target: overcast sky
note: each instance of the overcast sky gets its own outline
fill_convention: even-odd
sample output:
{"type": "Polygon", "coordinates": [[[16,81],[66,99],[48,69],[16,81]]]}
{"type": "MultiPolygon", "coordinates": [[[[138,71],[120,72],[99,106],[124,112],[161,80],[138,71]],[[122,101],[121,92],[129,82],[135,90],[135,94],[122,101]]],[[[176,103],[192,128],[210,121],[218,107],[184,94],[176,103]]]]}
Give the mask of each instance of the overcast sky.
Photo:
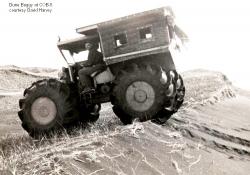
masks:
{"type": "Polygon", "coordinates": [[[69,1],[57,0],[0,0],[0,44],[1,48],[0,59],[0,65],[11,64],[26,67],[32,66],[45,67],[54,67],[59,68],[66,65],[57,49],[56,45],[59,35],[62,39],[70,39],[78,36],[75,32],[76,28],[119,17],[134,13],[169,5],[172,6],[177,18],[177,22],[190,37],[190,42],[187,49],[174,60],[178,71],[182,71],[197,68],[201,68],[220,71],[227,75],[236,85],[250,89],[250,72],[249,65],[250,51],[248,42],[250,41],[250,6],[246,0],[178,0],[166,1],[168,0],[73,0],[69,1]],[[52,13],[14,13],[9,12],[9,3],[34,3],[53,2],[52,13]]]}

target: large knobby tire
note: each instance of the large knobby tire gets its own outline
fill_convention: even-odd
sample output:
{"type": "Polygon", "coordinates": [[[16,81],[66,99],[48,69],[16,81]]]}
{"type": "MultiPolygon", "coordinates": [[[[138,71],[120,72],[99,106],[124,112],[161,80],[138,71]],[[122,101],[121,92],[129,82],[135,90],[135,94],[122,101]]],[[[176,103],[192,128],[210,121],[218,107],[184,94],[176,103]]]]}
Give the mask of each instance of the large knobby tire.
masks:
{"type": "Polygon", "coordinates": [[[114,106],[112,107],[114,114],[115,112],[115,115],[119,117],[120,121],[125,125],[132,124],[133,120],[133,117],[132,117],[124,112],[123,110],[116,106],[114,106]]]}
{"type": "Polygon", "coordinates": [[[151,120],[152,122],[157,124],[161,125],[166,123],[169,118],[170,120],[170,116],[171,117],[173,113],[175,113],[174,111],[170,111],[165,109],[163,109],[160,111],[159,112],[155,118],[151,120]]]}
{"type": "Polygon", "coordinates": [[[155,65],[148,65],[140,67],[133,63],[131,70],[121,71],[117,78],[115,82],[115,86],[113,92],[112,102],[114,106],[113,110],[118,116],[124,124],[130,123],[133,119],[137,118],[141,121],[149,120],[155,116],[163,107],[165,97],[164,92],[164,87],[161,82],[162,75],[160,67],[155,65]]]}
{"type": "Polygon", "coordinates": [[[20,111],[18,113],[19,117],[22,122],[22,127],[28,132],[30,136],[36,138],[44,135],[48,136],[54,131],[58,131],[58,129],[63,129],[68,127],[79,120],[79,115],[78,98],[73,93],[68,85],[59,81],[55,79],[45,79],[33,83],[31,87],[27,88],[24,92],[24,98],[19,100],[20,111]]]}
{"type": "Polygon", "coordinates": [[[181,75],[178,74],[178,77],[176,81],[177,86],[176,101],[176,105],[175,107],[177,111],[181,106],[183,104],[185,95],[185,88],[183,78],[182,79],[181,75]]]}
{"type": "MultiPolygon", "coordinates": [[[[165,104],[165,107],[168,109],[162,109],[156,116],[152,121],[153,122],[159,124],[163,124],[175,113],[176,113],[181,106],[184,100],[185,92],[185,88],[183,80],[181,76],[176,71],[172,71],[173,73],[172,77],[171,75],[172,87],[173,85],[174,90],[170,90],[172,91],[171,99],[170,97],[165,104]],[[168,108],[169,107],[171,108],[168,108]]],[[[169,88],[171,86],[171,82],[170,84],[169,88]]],[[[169,74],[171,71],[167,73],[169,74]]],[[[166,93],[169,94],[169,92],[166,93]]]]}

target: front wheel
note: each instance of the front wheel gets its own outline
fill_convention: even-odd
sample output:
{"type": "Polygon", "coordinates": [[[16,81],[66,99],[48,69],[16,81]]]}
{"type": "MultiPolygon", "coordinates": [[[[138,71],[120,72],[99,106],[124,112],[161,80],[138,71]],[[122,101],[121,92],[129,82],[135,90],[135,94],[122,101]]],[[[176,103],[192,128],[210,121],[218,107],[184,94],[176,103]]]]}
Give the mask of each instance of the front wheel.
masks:
{"type": "Polygon", "coordinates": [[[76,95],[74,95],[70,88],[67,84],[62,83],[55,79],[45,79],[33,83],[31,87],[27,88],[24,92],[24,98],[19,100],[20,111],[18,113],[19,117],[22,122],[22,127],[28,132],[31,137],[38,137],[42,135],[49,135],[52,131],[56,131],[61,128],[66,128],[79,120],[78,100],[76,95]]]}

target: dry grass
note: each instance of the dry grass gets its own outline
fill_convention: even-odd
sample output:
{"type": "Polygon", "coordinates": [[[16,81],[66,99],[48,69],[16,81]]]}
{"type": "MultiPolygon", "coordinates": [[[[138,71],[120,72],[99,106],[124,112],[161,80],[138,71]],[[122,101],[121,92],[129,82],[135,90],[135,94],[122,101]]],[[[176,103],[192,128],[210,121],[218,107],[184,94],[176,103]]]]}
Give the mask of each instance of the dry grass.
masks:
{"type": "MultiPolygon", "coordinates": [[[[51,139],[44,138],[40,141],[34,140],[27,136],[6,136],[0,140],[0,170],[6,170],[11,174],[76,174],[67,168],[75,165],[71,164],[66,167],[64,166],[70,161],[78,162],[81,164],[88,164],[103,165],[103,168],[96,169],[91,170],[92,173],[106,170],[111,165],[115,167],[109,171],[119,172],[123,173],[123,170],[119,170],[120,164],[119,159],[125,160],[130,164],[131,162],[126,155],[128,152],[132,151],[137,160],[138,165],[131,169],[136,173],[138,166],[148,166],[153,171],[162,172],[157,167],[159,162],[162,162],[161,158],[153,154],[160,154],[154,151],[145,152],[143,147],[149,144],[158,145],[164,149],[166,154],[167,154],[182,157],[187,146],[180,133],[172,130],[168,130],[149,122],[143,123],[134,122],[132,125],[123,126],[119,125],[119,121],[116,119],[100,119],[100,121],[94,125],[79,127],[75,130],[74,135],[70,135],[66,133],[60,134],[55,133],[51,139]],[[106,125],[106,122],[113,124],[106,125]],[[114,151],[107,151],[108,148],[114,151]],[[157,159],[157,162],[153,161],[153,159],[157,159]],[[109,162],[109,166],[104,163],[109,162]],[[133,143],[131,146],[129,142],[133,143]]],[[[80,174],[89,174],[84,172],[79,170],[80,174]]],[[[196,157],[192,158],[188,158],[194,161],[196,157]]],[[[186,165],[186,170],[188,170],[188,165],[186,165]]],[[[183,169],[183,165],[179,166],[183,169]]],[[[157,149],[155,146],[153,149],[157,149]]]]}
{"type": "Polygon", "coordinates": [[[39,169],[39,166],[43,167],[47,167],[48,172],[44,169],[40,170],[48,173],[48,175],[50,171],[53,174],[57,172],[55,165],[56,161],[54,154],[63,151],[61,147],[66,147],[78,138],[84,138],[84,134],[80,132],[86,131],[79,128],[77,131],[78,135],[73,136],[66,133],[61,134],[54,133],[53,138],[44,138],[40,140],[34,140],[27,136],[6,136],[0,140],[0,151],[1,149],[0,158],[0,169],[4,170],[8,170],[12,174],[36,174],[39,169]],[[29,164],[32,164],[33,168],[28,170],[29,164]]]}
{"type": "MultiPolygon", "coordinates": [[[[12,174],[39,174],[43,172],[50,174],[56,174],[61,171],[56,166],[56,157],[73,150],[78,147],[90,144],[97,142],[97,140],[105,138],[111,135],[121,134],[120,129],[123,127],[120,127],[121,122],[113,115],[109,117],[109,113],[105,113],[106,117],[102,117],[96,124],[90,124],[82,125],[72,129],[70,133],[62,131],[53,133],[53,137],[49,138],[45,138],[45,137],[40,140],[34,140],[26,135],[21,136],[19,135],[9,135],[5,136],[0,139],[0,170],[8,170],[12,174]],[[36,166],[32,166],[34,169],[27,171],[26,169],[31,162],[37,164],[36,166]],[[42,169],[46,167],[47,170],[42,169]]],[[[74,152],[67,156],[73,156],[74,152]]],[[[109,105],[107,103],[106,106],[108,108],[109,105]]]]}

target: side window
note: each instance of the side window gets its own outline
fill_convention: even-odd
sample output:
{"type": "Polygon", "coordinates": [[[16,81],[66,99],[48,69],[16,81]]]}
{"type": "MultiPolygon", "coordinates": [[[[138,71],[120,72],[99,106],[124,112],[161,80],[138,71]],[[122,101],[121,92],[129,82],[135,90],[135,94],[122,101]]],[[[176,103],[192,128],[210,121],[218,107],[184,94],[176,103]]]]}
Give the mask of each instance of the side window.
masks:
{"type": "Polygon", "coordinates": [[[152,34],[152,27],[150,26],[142,28],[139,29],[140,40],[141,38],[141,40],[145,40],[152,39],[153,35],[152,34]]]}
{"type": "Polygon", "coordinates": [[[127,44],[127,38],[126,33],[122,33],[114,35],[115,46],[118,47],[120,47],[126,44],[127,44]]]}

